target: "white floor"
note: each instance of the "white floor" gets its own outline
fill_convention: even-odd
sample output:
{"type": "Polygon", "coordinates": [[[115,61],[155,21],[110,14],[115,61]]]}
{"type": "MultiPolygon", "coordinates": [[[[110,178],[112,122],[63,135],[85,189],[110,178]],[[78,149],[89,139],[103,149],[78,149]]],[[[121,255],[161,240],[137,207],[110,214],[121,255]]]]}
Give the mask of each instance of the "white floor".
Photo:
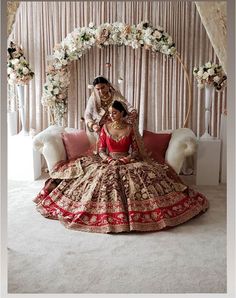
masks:
{"type": "Polygon", "coordinates": [[[44,184],[42,179],[34,182],[9,181],[8,219],[9,223],[8,234],[8,251],[9,255],[8,264],[8,293],[226,293],[226,185],[204,186],[196,188],[207,196],[210,202],[210,208],[205,214],[197,217],[182,225],[166,231],[146,233],[131,233],[111,235],[81,232],[66,229],[59,222],[42,217],[36,210],[32,200],[44,184]]]}

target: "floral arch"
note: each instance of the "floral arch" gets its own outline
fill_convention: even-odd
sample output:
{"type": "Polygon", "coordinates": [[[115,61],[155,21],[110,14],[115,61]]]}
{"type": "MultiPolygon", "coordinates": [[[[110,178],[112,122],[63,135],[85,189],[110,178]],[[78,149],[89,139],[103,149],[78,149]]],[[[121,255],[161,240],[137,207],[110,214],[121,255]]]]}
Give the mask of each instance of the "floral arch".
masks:
{"type": "Polygon", "coordinates": [[[142,47],[153,52],[158,52],[171,57],[176,57],[182,65],[188,82],[189,90],[189,104],[187,113],[184,122],[184,126],[186,126],[189,116],[191,108],[191,91],[189,78],[185,68],[178,54],[174,43],[171,36],[165,32],[162,27],[158,26],[156,28],[147,22],[142,22],[137,25],[129,25],[118,22],[113,23],[104,23],[97,27],[91,22],[88,27],[82,27],[76,28],[73,32],[69,33],[63,41],[54,47],[52,56],[49,57],[49,63],[46,74],[46,82],[43,87],[42,105],[48,108],[50,119],[50,124],[66,125],[67,108],[68,100],[68,89],[70,82],[70,65],[73,60],[77,60],[88,51],[91,47],[96,46],[102,48],[109,45],[130,46],[135,49],[142,47]]]}

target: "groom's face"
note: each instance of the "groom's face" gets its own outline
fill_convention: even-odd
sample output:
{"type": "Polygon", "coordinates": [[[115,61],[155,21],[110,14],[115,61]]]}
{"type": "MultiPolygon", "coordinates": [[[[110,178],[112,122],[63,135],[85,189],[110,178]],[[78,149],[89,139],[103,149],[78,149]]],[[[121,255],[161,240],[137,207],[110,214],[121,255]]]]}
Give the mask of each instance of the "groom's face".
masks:
{"type": "Polygon", "coordinates": [[[109,90],[109,86],[108,85],[103,83],[100,83],[96,85],[95,88],[97,91],[99,95],[100,96],[104,96],[108,95],[109,90]]]}

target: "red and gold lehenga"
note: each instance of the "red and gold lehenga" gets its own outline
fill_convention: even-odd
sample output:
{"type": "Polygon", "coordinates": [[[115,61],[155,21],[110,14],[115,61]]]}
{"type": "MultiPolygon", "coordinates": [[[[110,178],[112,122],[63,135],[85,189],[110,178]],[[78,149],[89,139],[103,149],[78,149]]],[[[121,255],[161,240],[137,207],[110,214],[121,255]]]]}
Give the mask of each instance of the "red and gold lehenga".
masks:
{"type": "Polygon", "coordinates": [[[119,139],[114,139],[109,133],[105,125],[100,132],[99,147],[99,155],[85,156],[69,162],[62,162],[56,165],[50,174],[52,181],[57,182],[54,189],[49,191],[46,185],[33,201],[37,204],[37,209],[43,216],[58,220],[68,228],[84,231],[106,233],[112,232],[147,231],[154,231],[178,225],[205,211],[208,207],[208,202],[205,196],[195,191],[184,184],[174,170],[166,164],[160,164],[152,160],[138,160],[138,150],[134,130],[130,128],[130,132],[119,139]],[[131,154],[131,162],[118,165],[107,164],[104,161],[111,157],[115,159],[125,157],[131,154]]]}

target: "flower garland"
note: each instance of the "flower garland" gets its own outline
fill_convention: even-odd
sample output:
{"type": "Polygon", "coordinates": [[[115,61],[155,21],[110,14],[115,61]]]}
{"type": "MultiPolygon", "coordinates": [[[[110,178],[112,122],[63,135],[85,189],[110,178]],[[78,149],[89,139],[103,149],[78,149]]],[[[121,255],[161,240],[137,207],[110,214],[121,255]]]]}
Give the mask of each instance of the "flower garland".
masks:
{"type": "Polygon", "coordinates": [[[15,85],[13,84],[20,85],[24,85],[28,84],[30,80],[34,77],[34,73],[29,66],[29,64],[26,60],[23,54],[23,49],[12,41],[11,40],[8,50],[7,72],[8,78],[8,83],[11,85],[15,85]]]}
{"type": "Polygon", "coordinates": [[[206,85],[208,85],[214,87],[217,91],[221,91],[226,85],[226,81],[227,77],[221,65],[215,64],[211,62],[208,62],[203,65],[199,67],[194,67],[193,74],[196,79],[197,79],[198,87],[202,88],[206,85]]]}
{"type": "Polygon", "coordinates": [[[154,52],[160,52],[172,58],[176,53],[176,48],[170,36],[159,26],[156,28],[147,22],[140,22],[137,26],[124,24],[119,22],[113,23],[104,23],[97,27],[91,22],[88,27],[81,27],[77,28],[72,32],[59,44],[54,47],[53,51],[46,74],[46,82],[43,87],[42,104],[49,109],[53,118],[52,122],[61,124],[62,119],[65,115],[67,111],[67,94],[69,83],[69,79],[70,75],[68,67],[70,65],[71,61],[79,59],[83,54],[93,46],[97,46],[101,48],[109,45],[130,46],[135,49],[143,47],[154,52]]]}

